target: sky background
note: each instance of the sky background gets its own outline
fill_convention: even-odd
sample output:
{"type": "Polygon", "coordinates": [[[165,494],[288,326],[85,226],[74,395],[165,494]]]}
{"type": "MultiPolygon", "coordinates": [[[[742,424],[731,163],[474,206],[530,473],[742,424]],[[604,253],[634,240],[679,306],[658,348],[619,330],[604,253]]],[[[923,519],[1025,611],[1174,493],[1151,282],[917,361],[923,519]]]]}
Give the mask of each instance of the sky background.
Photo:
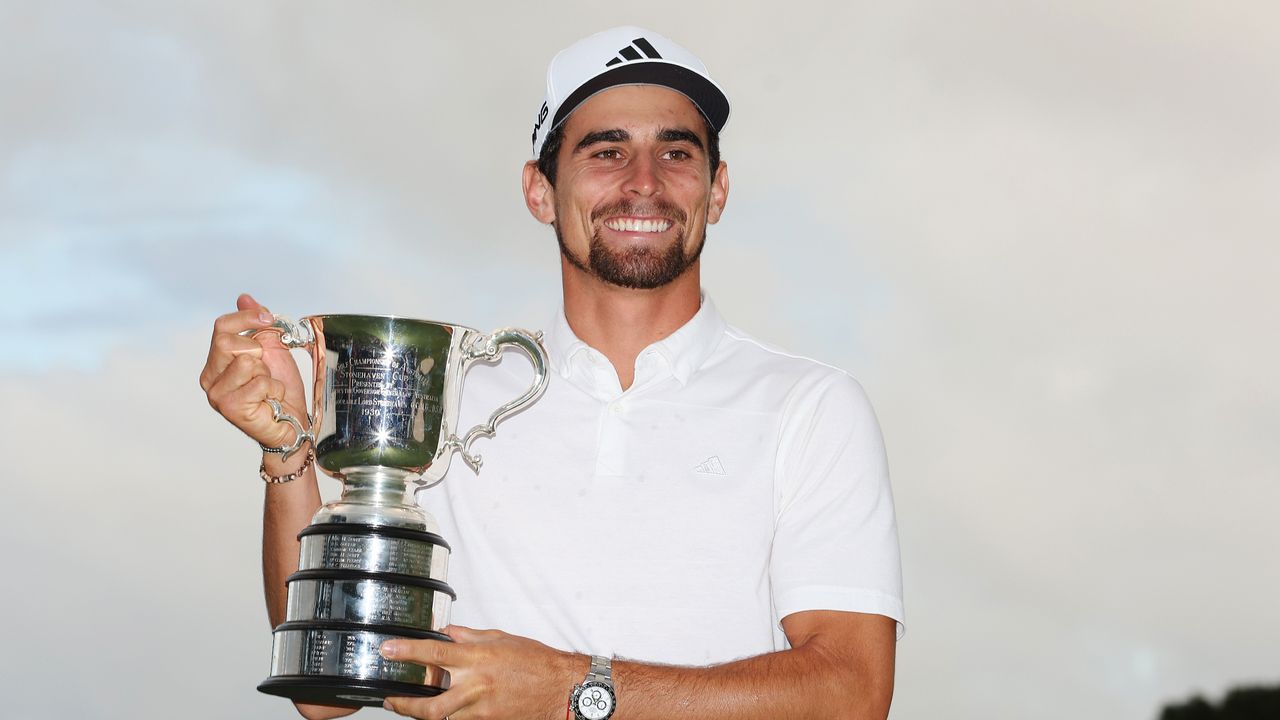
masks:
{"type": "Polygon", "coordinates": [[[245,290],[281,313],[368,312],[435,318],[478,327],[546,325],[560,295],[555,240],[524,210],[518,183],[550,56],[583,35],[621,23],[649,26],[699,53],[734,105],[722,142],[733,187],[704,255],[704,287],[730,321],[754,335],[852,371],[870,393],[886,434],[898,508],[908,615],[892,718],[1155,718],[1161,704],[1246,683],[1280,683],[1280,482],[1280,290],[1280,133],[1280,5],[1266,2],[1013,2],[648,2],[627,10],[599,3],[491,3],[287,1],[231,2],[0,0],[0,447],[6,460],[1,538],[10,549],[0,608],[7,621],[0,671],[6,718],[281,718],[293,711],[253,688],[268,672],[270,637],[260,592],[258,548],[261,498],[257,449],[210,410],[197,383],[212,323],[245,290]]]}

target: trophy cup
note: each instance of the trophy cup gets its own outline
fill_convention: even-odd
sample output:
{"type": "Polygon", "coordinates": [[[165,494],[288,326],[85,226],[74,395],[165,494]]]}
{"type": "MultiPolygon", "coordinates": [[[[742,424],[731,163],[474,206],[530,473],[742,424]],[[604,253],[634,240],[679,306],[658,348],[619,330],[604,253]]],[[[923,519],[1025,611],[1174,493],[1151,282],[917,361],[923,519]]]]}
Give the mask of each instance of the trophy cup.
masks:
{"type": "Polygon", "coordinates": [[[538,335],[511,328],[485,334],[464,326],[385,316],[322,315],[301,318],[297,324],[278,316],[271,327],[246,333],[277,332],[284,347],[307,349],[313,363],[312,428],[308,431],[273,400],[276,421],[292,424],[298,436],[292,447],[278,449],[287,456],[312,442],[318,468],[343,482],[341,498],[322,507],[300,534],[299,570],[288,578],[287,618],[273,631],[271,674],[257,689],[305,703],[351,707],[381,705],[388,695],[437,695],[450,685],[447,670],[385,659],[378,652],[383,641],[395,637],[449,641],[444,633],[455,593],[445,581],[450,550],[433,517],[415,504],[414,491],[442,479],[454,450],[476,472],[482,461],[470,448],[478,436],[492,436],[498,422],[536,400],[545,389],[547,357],[538,335]],[[476,360],[494,362],[506,347],[517,347],[531,357],[535,378],[527,392],[493,412],[487,421],[459,435],[456,430],[463,376],[476,360]]]}

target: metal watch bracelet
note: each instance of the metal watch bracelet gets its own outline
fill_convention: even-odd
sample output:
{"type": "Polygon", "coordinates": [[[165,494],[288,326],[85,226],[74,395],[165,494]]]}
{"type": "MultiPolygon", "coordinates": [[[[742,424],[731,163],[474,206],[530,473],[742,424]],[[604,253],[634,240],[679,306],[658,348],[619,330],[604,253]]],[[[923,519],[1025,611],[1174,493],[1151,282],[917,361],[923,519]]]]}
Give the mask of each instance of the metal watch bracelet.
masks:
{"type": "Polygon", "coordinates": [[[612,684],[611,667],[612,658],[596,655],[591,655],[591,665],[587,676],[587,680],[595,680],[612,684]]]}

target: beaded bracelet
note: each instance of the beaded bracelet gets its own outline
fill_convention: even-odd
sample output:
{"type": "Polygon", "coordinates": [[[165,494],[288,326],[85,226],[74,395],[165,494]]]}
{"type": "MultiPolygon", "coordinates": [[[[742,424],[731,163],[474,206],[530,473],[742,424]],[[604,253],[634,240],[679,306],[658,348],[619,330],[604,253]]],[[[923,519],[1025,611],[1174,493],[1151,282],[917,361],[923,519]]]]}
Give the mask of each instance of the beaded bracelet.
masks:
{"type": "Polygon", "coordinates": [[[313,463],[315,459],[314,450],[309,447],[304,462],[298,469],[291,473],[280,476],[274,476],[267,474],[265,466],[265,460],[260,466],[260,476],[267,484],[283,484],[297,479],[303,475],[313,463]]]}

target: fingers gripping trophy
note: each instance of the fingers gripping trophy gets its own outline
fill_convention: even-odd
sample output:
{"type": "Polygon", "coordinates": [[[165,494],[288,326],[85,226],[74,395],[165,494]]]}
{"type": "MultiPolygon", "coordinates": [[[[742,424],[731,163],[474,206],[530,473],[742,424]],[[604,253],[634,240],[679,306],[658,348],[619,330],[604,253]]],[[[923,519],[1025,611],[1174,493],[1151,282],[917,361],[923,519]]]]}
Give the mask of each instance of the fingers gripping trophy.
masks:
{"type": "Polygon", "coordinates": [[[291,424],[297,437],[291,446],[265,449],[287,456],[312,445],[317,467],[343,483],[341,498],[322,507],[300,534],[299,570],[288,578],[286,620],[274,629],[270,676],[259,685],[260,691],[307,703],[354,707],[381,704],[387,695],[436,695],[450,685],[445,669],[387,660],[378,653],[382,642],[393,637],[448,640],[444,634],[455,593],[446,581],[450,548],[432,517],[414,502],[415,489],[441,480],[455,451],[477,472],[482,459],[470,449],[475,438],[494,435],[498,422],[534,402],[545,390],[547,359],[539,334],[507,328],[487,334],[459,325],[385,316],[319,315],[293,322],[277,315],[269,328],[247,331],[241,335],[277,334],[283,347],[306,349],[312,361],[313,395],[309,429],[274,400],[268,400],[277,422],[291,424]],[[524,394],[494,410],[486,422],[459,434],[457,424],[464,373],[475,361],[495,361],[505,349],[515,347],[532,360],[535,380],[524,394]]]}

